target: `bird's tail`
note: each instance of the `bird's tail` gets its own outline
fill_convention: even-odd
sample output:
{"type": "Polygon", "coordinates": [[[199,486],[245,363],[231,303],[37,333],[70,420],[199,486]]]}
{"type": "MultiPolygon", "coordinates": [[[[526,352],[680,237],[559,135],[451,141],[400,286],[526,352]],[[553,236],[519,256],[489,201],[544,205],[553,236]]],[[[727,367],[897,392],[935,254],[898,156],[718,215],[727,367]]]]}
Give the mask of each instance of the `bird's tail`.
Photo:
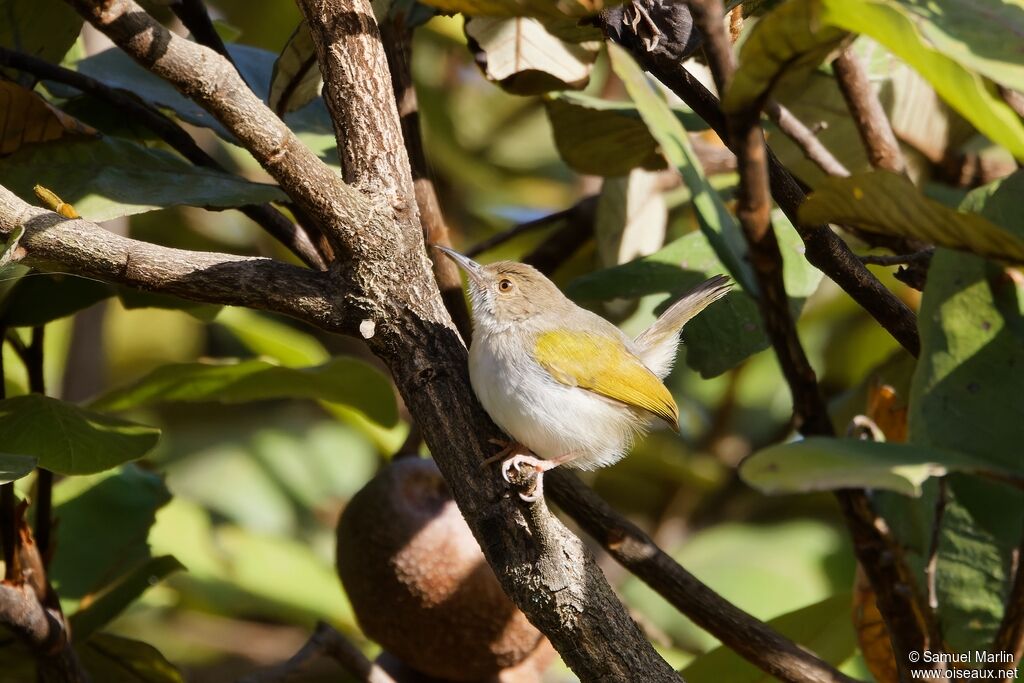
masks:
{"type": "Polygon", "coordinates": [[[679,335],[684,325],[712,303],[723,297],[731,290],[733,284],[726,275],[716,275],[699,285],[675,302],[649,327],[636,337],[635,342],[639,356],[644,364],[659,377],[664,378],[671,369],[675,356],[679,335]]]}

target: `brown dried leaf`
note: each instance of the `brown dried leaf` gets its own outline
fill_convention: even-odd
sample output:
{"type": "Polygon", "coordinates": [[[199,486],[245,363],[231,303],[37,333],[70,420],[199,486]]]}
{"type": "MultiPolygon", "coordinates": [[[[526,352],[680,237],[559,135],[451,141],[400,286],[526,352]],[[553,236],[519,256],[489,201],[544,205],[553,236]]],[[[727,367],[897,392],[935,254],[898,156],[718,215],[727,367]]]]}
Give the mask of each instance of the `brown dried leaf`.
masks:
{"type": "Polygon", "coordinates": [[[50,105],[39,95],[31,90],[12,82],[0,81],[0,155],[9,155],[26,144],[56,140],[68,134],[93,136],[99,134],[96,130],[50,105]]]}
{"type": "Polygon", "coordinates": [[[895,657],[887,629],[876,603],[876,596],[861,566],[858,563],[854,583],[854,592],[852,614],[852,619],[861,651],[869,670],[877,683],[898,683],[899,679],[895,657]]]}

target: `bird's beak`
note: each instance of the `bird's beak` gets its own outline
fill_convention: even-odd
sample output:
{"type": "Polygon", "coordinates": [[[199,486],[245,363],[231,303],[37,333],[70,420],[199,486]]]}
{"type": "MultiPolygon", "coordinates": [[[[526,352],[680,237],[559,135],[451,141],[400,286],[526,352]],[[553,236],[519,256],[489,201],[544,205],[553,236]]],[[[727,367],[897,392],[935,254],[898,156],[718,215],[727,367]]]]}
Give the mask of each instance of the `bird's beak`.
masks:
{"type": "Polygon", "coordinates": [[[431,245],[436,249],[442,252],[454,261],[460,268],[466,272],[471,281],[479,285],[483,284],[481,269],[481,265],[469,258],[447,247],[436,245],[431,245]]]}

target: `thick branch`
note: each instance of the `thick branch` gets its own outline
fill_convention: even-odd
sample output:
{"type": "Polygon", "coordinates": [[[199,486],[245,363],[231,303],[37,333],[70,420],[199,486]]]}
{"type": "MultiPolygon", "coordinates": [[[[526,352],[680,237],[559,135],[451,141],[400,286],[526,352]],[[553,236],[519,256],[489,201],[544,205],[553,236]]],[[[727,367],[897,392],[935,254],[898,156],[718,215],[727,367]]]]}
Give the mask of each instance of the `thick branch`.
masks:
{"type": "MultiPolygon", "coordinates": [[[[805,245],[805,255],[808,260],[834,281],[877,320],[900,344],[916,357],[920,353],[920,342],[914,313],[870,273],[845,244],[828,226],[802,226],[798,218],[798,209],[806,198],[806,191],[768,150],[768,159],[771,191],[775,201],[799,231],[805,245]]],[[[602,26],[608,35],[628,49],[643,67],[668,87],[704,120],[735,153],[736,147],[728,133],[725,117],[716,98],[682,66],[681,58],[686,48],[663,39],[655,49],[648,50],[631,25],[623,22],[620,11],[610,10],[602,15],[602,26]]],[[[654,23],[661,27],[666,35],[673,35],[672,25],[665,23],[672,18],[653,4],[648,11],[654,23]]]]}
{"type": "Polygon", "coordinates": [[[204,108],[232,133],[305,213],[316,218],[334,247],[351,246],[351,240],[344,234],[361,230],[380,207],[368,197],[348,186],[324,163],[249,89],[231,63],[214,51],[173,34],[157,22],[132,0],[67,0],[81,15],[144,67],[171,83],[178,91],[204,108]]]}
{"type": "Polygon", "coordinates": [[[832,63],[836,78],[853,119],[856,124],[870,162],[873,167],[897,173],[904,173],[905,164],[901,150],[890,122],[879,100],[863,66],[848,46],[832,63]]]}
{"type": "Polygon", "coordinates": [[[29,205],[0,185],[0,234],[6,234],[19,225],[25,225],[26,232],[20,243],[26,263],[44,266],[55,263],[74,273],[143,290],[169,294],[195,301],[217,304],[246,306],[275,312],[302,320],[326,330],[351,331],[354,326],[335,300],[327,294],[331,275],[265,258],[190,251],[163,247],[119,236],[83,219],[69,220],[47,210],[29,205]]]}
{"type": "MultiPolygon", "coordinates": [[[[188,160],[198,166],[226,171],[222,165],[198,146],[187,132],[154,107],[126,92],[111,87],[84,74],[46,62],[35,57],[0,47],[0,65],[7,66],[32,74],[41,79],[63,83],[108,102],[121,111],[132,120],[147,127],[188,160]]],[[[239,210],[259,225],[268,233],[287,247],[308,265],[322,270],[327,266],[305,232],[270,204],[241,206],[239,210]]]]}
{"type": "Polygon", "coordinates": [[[620,563],[701,627],[763,671],[787,683],[853,683],[851,679],[774,630],[769,626],[725,600],[678,564],[638,527],[620,515],[570,472],[556,469],[545,476],[550,480],[546,490],[555,503],[611,554],[620,563]]]}

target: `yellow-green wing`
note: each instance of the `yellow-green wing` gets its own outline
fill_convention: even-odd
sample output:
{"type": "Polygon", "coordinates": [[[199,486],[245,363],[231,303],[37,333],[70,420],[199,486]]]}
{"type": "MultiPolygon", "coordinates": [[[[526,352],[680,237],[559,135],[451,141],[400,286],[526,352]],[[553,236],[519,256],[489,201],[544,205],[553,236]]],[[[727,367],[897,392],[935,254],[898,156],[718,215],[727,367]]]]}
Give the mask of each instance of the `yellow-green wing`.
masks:
{"type": "Polygon", "coordinates": [[[619,340],[580,331],[557,330],[539,335],[535,345],[535,355],[539,363],[558,381],[569,386],[576,386],[649,412],[662,419],[678,431],[678,409],[672,396],[662,382],[619,340]]]}

